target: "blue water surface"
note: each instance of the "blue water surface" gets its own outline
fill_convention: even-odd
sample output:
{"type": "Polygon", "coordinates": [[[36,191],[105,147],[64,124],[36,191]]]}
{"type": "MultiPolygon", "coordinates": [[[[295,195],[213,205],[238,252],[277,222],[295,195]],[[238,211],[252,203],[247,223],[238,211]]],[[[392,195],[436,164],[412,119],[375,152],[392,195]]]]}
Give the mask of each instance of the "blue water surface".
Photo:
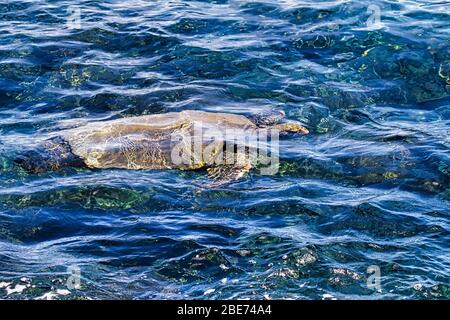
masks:
{"type": "Polygon", "coordinates": [[[229,299],[233,298],[268,299],[450,299],[450,3],[446,1],[417,0],[399,1],[220,0],[214,1],[165,0],[92,1],[0,0],[0,299],[52,298],[57,299],[229,299]],[[195,186],[206,182],[205,172],[168,170],[149,171],[69,169],[32,175],[14,166],[13,160],[20,152],[48,134],[89,122],[188,109],[249,114],[275,109],[284,111],[289,119],[301,121],[310,129],[310,135],[289,137],[281,142],[280,173],[269,177],[253,172],[235,183],[198,193],[195,186]]]}

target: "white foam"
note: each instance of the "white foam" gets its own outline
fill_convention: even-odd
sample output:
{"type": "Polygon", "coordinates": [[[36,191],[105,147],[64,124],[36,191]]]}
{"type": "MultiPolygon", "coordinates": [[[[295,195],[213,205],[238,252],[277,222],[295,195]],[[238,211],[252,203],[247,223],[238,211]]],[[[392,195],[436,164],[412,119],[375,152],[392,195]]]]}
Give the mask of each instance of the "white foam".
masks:
{"type": "Polygon", "coordinates": [[[54,300],[58,295],[54,292],[48,292],[43,295],[36,298],[36,300],[54,300]]]}
{"type": "Polygon", "coordinates": [[[17,284],[14,288],[6,287],[7,295],[10,295],[15,293],[19,293],[19,294],[23,292],[29,285],[23,285],[17,284]]]}
{"type": "Polygon", "coordinates": [[[328,299],[335,300],[337,299],[332,295],[330,294],[323,294],[322,296],[322,300],[328,299]]]}
{"type": "Polygon", "coordinates": [[[216,291],[215,289],[209,289],[205,291],[204,294],[204,295],[208,295],[216,291]]]}
{"type": "Polygon", "coordinates": [[[70,294],[70,291],[66,289],[57,289],[56,292],[59,295],[65,296],[70,294]]]}
{"type": "Polygon", "coordinates": [[[220,267],[222,270],[227,270],[230,268],[226,266],[227,265],[221,264],[220,267]]]}

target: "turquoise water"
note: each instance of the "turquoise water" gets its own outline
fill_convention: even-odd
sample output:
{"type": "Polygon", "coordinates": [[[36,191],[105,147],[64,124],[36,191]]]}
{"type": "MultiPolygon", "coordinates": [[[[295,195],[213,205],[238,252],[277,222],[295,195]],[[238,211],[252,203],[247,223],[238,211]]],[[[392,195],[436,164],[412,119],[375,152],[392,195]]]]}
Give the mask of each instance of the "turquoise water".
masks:
{"type": "Polygon", "coordinates": [[[450,209],[450,3],[443,1],[371,1],[318,1],[270,0],[166,1],[42,1],[0,0],[0,299],[48,298],[63,299],[109,298],[148,299],[228,299],[232,298],[271,299],[450,299],[450,209]],[[29,174],[12,164],[15,157],[45,135],[92,121],[189,109],[247,114],[273,109],[285,111],[288,118],[306,123],[311,133],[306,136],[293,136],[280,142],[281,165],[279,174],[265,177],[255,172],[229,185],[199,193],[194,186],[208,181],[204,172],[66,169],[56,172],[29,174]],[[380,287],[368,287],[370,265],[379,268],[380,287]]]}

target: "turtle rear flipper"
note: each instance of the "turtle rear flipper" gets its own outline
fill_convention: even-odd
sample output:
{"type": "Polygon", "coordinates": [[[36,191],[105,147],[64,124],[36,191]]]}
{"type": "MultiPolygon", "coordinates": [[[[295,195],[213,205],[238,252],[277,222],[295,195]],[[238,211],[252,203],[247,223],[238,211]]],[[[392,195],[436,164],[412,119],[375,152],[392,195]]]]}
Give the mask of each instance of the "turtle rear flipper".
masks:
{"type": "Polygon", "coordinates": [[[13,161],[15,165],[21,168],[27,172],[33,174],[46,172],[51,170],[50,167],[51,167],[49,159],[39,152],[32,150],[33,151],[28,151],[20,155],[13,161]]]}
{"type": "Polygon", "coordinates": [[[64,167],[72,166],[73,167],[80,167],[85,166],[84,160],[72,153],[69,143],[61,137],[56,137],[45,141],[41,146],[40,146],[34,150],[27,151],[17,157],[14,161],[14,163],[30,173],[40,173],[59,170],[64,167]]]}

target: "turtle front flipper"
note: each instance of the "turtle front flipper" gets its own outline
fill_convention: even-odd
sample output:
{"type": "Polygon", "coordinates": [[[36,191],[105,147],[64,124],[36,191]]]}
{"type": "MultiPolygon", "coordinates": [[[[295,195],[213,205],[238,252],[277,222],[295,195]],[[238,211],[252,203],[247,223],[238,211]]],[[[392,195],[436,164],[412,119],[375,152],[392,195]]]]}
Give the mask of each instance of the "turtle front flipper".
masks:
{"type": "Polygon", "coordinates": [[[40,173],[59,170],[64,167],[72,166],[73,167],[81,167],[85,166],[84,161],[73,153],[69,144],[64,138],[58,136],[45,141],[44,143],[35,149],[25,152],[17,157],[14,161],[14,163],[30,173],[40,173]]]}
{"type": "Polygon", "coordinates": [[[215,180],[202,187],[202,189],[213,188],[222,186],[227,184],[233,181],[241,179],[246,174],[250,171],[252,167],[251,164],[246,164],[242,165],[223,165],[212,167],[207,169],[208,175],[209,178],[215,180]]]}

